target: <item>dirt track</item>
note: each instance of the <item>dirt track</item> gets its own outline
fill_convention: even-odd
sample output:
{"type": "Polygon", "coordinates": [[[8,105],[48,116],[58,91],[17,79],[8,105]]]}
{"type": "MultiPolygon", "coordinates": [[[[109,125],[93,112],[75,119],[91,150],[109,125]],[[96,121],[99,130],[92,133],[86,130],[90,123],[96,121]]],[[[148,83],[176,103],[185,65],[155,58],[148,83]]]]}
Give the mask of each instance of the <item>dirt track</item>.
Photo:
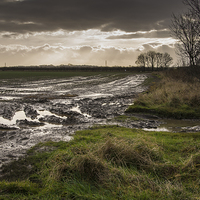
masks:
{"type": "MultiPolygon", "coordinates": [[[[6,163],[17,158],[25,153],[27,149],[40,142],[51,140],[56,141],[62,140],[69,141],[76,130],[84,129],[95,124],[103,124],[112,123],[107,120],[123,114],[128,105],[132,103],[135,96],[139,93],[144,91],[146,89],[140,84],[146,79],[146,75],[134,75],[123,78],[118,78],[114,76],[102,76],[81,77],[76,77],[64,79],[55,79],[23,82],[19,80],[14,82],[7,81],[1,82],[0,89],[0,153],[0,164],[6,163]]],[[[140,125],[144,127],[149,125],[148,123],[140,125]]]]}

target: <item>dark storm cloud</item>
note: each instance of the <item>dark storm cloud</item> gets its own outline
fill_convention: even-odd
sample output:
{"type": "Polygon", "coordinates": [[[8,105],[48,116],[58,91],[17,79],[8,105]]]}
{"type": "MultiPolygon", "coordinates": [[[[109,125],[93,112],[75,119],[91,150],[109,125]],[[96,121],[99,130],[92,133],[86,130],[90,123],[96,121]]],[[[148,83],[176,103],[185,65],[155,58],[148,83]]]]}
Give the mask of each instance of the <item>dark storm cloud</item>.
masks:
{"type": "Polygon", "coordinates": [[[71,31],[74,30],[85,30],[94,28],[98,28],[104,31],[108,31],[118,29],[126,31],[142,31],[156,29],[156,30],[165,28],[168,26],[172,12],[181,11],[184,7],[181,0],[114,0],[42,0],[26,0],[22,1],[8,0],[0,0],[0,31],[20,32],[21,33],[35,31],[52,31],[62,29],[71,31]]]}

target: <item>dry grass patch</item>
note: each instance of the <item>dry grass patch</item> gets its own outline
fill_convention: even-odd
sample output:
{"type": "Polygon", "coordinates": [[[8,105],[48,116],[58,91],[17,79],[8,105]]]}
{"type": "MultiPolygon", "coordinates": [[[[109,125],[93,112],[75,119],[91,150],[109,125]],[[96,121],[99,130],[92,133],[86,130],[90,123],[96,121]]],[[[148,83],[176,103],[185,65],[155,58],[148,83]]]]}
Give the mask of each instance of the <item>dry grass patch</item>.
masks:
{"type": "Polygon", "coordinates": [[[184,104],[190,106],[194,107],[198,107],[200,104],[200,89],[199,91],[200,86],[200,82],[191,83],[183,82],[182,80],[178,80],[178,81],[171,78],[164,78],[160,83],[160,84],[151,89],[151,91],[145,94],[139,96],[139,97],[135,102],[136,105],[145,105],[152,106],[160,104],[167,104],[172,107],[179,107],[184,104]]]}
{"type": "Polygon", "coordinates": [[[152,165],[157,161],[161,161],[163,160],[162,156],[162,152],[157,144],[153,144],[142,139],[134,142],[127,141],[123,139],[111,138],[113,139],[109,139],[106,143],[99,146],[98,151],[99,156],[106,159],[108,161],[118,166],[136,167],[138,169],[144,169],[148,168],[152,165]]]}
{"type": "Polygon", "coordinates": [[[98,157],[93,155],[92,153],[89,153],[85,155],[79,155],[73,158],[72,159],[70,162],[70,170],[71,170],[76,173],[87,179],[99,182],[102,182],[105,178],[109,176],[109,168],[107,164],[103,160],[98,157]]]}
{"type": "Polygon", "coordinates": [[[173,70],[175,69],[163,72],[160,72],[159,75],[161,78],[160,82],[154,84],[150,86],[148,91],[146,93],[140,94],[138,98],[134,101],[134,105],[130,106],[127,110],[127,112],[142,112],[153,113],[161,115],[165,117],[182,118],[200,118],[200,70],[196,70],[199,74],[193,74],[187,73],[181,69],[173,70]]]}

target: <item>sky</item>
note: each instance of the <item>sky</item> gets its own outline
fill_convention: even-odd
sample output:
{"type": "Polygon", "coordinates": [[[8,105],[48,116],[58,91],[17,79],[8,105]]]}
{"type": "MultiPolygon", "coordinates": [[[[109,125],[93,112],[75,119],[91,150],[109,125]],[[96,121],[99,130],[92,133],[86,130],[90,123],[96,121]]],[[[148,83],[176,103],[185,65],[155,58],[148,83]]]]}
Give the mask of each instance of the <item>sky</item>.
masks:
{"type": "Polygon", "coordinates": [[[108,66],[134,66],[138,55],[141,53],[151,50],[157,51],[162,53],[167,52],[174,58],[174,65],[177,58],[175,51],[175,46],[177,41],[171,37],[169,26],[171,22],[172,13],[178,14],[183,12],[187,7],[179,0],[0,0],[0,66],[55,65],[69,64],[78,65],[94,65],[103,66],[107,63],[108,66]]]}

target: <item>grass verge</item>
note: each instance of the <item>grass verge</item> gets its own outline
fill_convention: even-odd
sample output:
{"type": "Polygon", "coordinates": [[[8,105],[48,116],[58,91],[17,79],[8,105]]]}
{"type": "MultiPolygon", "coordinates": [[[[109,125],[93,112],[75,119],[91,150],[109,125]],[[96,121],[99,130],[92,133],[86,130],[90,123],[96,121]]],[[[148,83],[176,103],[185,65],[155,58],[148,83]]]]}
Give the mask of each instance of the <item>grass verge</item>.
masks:
{"type": "Polygon", "coordinates": [[[199,199],[200,193],[200,133],[178,133],[156,132],[147,132],[135,129],[131,129],[115,126],[101,126],[99,127],[94,127],[88,130],[78,131],[71,142],[51,142],[41,143],[37,145],[30,150],[25,158],[21,158],[20,160],[3,167],[3,175],[0,182],[0,199],[58,199],[62,200],[67,199],[88,199],[104,199],[108,200],[121,199],[127,200],[136,199],[177,199],[199,199]]]}
{"type": "Polygon", "coordinates": [[[160,77],[160,81],[153,84],[149,87],[148,91],[142,94],[135,100],[133,105],[129,106],[126,112],[140,112],[151,113],[159,115],[163,117],[182,119],[184,118],[189,119],[200,118],[200,71],[199,67],[192,67],[194,68],[178,69],[172,69],[167,71],[156,73],[160,77]]]}

